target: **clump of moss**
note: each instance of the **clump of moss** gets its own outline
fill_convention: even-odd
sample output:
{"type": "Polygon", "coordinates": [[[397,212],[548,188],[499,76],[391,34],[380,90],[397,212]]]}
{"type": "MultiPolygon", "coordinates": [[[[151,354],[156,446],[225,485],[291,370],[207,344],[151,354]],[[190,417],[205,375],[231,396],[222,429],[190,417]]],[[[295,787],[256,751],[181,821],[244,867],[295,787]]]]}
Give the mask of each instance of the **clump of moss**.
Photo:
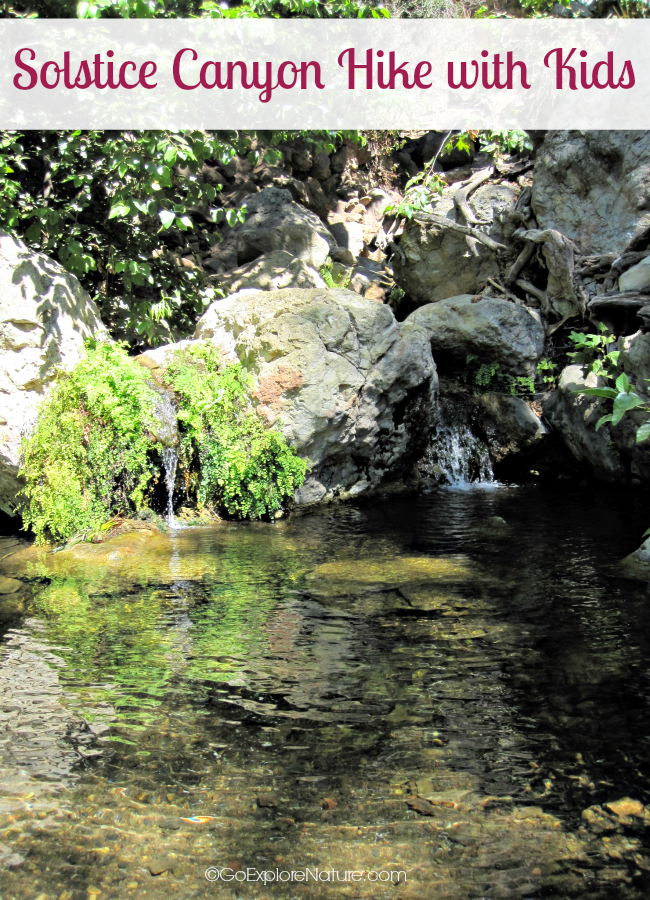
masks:
{"type": "MultiPolygon", "coordinates": [[[[21,473],[25,482],[22,511],[25,527],[33,529],[38,540],[68,541],[73,536],[94,534],[117,516],[129,518],[147,506],[151,484],[161,473],[161,462],[156,435],[159,425],[155,415],[157,395],[149,383],[150,371],[130,358],[121,344],[88,342],[84,356],[70,372],[59,372],[57,383],[41,407],[33,431],[23,440],[21,473]]],[[[167,372],[170,387],[176,392],[181,439],[179,462],[185,475],[187,499],[202,509],[222,511],[239,518],[275,517],[285,501],[303,483],[307,467],[278,432],[269,430],[250,405],[248,376],[239,364],[221,365],[217,351],[208,345],[201,345],[174,354],[167,372]]]]}
{"type": "Polygon", "coordinates": [[[249,403],[250,378],[240,364],[222,364],[217,350],[208,344],[199,344],[176,352],[168,365],[167,378],[179,402],[178,419],[182,434],[179,458],[180,467],[185,474],[187,492],[200,509],[207,506],[225,510],[234,517],[255,519],[267,516],[274,518],[284,502],[304,481],[308,463],[298,457],[280,433],[268,429],[249,403]]]}
{"type": "Polygon", "coordinates": [[[129,514],[142,506],[155,469],[151,453],[155,440],[155,393],[147,383],[148,372],[129,358],[123,346],[110,342],[88,342],[85,355],[71,371],[59,373],[57,383],[41,408],[34,428],[23,442],[21,473],[25,481],[23,515],[25,526],[33,529],[39,542],[48,537],[55,541],[65,541],[75,534],[96,531],[112,516],[129,514]]]}

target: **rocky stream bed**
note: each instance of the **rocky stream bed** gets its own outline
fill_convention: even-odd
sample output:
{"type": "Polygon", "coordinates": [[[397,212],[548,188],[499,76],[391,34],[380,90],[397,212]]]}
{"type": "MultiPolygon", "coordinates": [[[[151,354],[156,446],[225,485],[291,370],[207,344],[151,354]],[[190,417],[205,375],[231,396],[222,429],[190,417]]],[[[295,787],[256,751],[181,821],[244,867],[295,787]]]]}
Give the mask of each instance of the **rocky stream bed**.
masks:
{"type": "Polygon", "coordinates": [[[165,536],[124,535],[100,545],[81,545],[53,554],[7,538],[0,547],[3,599],[1,724],[0,897],[51,900],[119,900],[130,897],[436,897],[464,900],[543,897],[642,900],[650,885],[650,772],[648,768],[648,616],[646,583],[622,579],[617,561],[635,546],[629,533],[645,524],[646,495],[610,489],[507,487],[494,485],[372,502],[352,501],[273,525],[222,525],[180,529],[165,536]],[[273,884],[205,881],[206,869],[311,870],[406,873],[399,885],[376,881],[273,884]]]}

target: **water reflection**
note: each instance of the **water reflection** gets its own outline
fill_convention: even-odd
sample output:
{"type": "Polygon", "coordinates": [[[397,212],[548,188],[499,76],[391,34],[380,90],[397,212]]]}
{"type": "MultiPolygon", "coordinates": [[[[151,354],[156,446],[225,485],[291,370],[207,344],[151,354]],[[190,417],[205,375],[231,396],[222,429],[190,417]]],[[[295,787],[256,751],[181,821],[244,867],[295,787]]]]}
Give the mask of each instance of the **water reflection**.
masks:
{"type": "MultiPolygon", "coordinates": [[[[8,623],[0,669],[0,752],[5,802],[0,808],[0,895],[87,898],[229,896],[234,887],[218,883],[206,888],[202,870],[211,865],[315,864],[336,869],[400,869],[409,875],[398,896],[460,898],[551,897],[640,898],[647,895],[649,799],[648,615],[646,585],[619,579],[613,564],[633,548],[645,525],[645,498],[605,493],[504,489],[497,493],[441,491],[425,497],[331,508],[272,527],[260,525],[189,529],[164,537],[130,536],[49,556],[30,548],[7,555],[1,571],[26,583],[8,623]],[[628,797],[641,802],[629,815],[581,813],[592,806],[628,797]]],[[[277,896],[396,896],[394,888],[363,882],[357,885],[274,886],[277,896]]],[[[270,896],[260,885],[239,885],[240,896],[270,896]]]]}

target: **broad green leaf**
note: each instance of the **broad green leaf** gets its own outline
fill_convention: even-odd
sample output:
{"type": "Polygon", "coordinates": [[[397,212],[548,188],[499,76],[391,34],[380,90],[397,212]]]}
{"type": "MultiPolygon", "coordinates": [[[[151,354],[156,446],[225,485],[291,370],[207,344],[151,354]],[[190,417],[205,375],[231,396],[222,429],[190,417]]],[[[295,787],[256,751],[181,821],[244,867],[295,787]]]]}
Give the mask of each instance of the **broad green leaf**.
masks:
{"type": "Polygon", "coordinates": [[[168,229],[173,223],[175,218],[175,214],[171,211],[165,209],[157,210],[160,218],[163,229],[168,229]]]}
{"type": "Polygon", "coordinates": [[[610,399],[615,399],[618,395],[616,391],[612,388],[580,388],[571,392],[571,393],[602,397],[610,399]]]}
{"type": "Polygon", "coordinates": [[[111,207],[108,218],[111,219],[128,215],[129,213],[129,207],[122,203],[118,203],[111,207]]]}
{"type": "Polygon", "coordinates": [[[632,393],[620,393],[614,401],[614,409],[612,418],[612,422],[615,426],[621,419],[626,412],[643,404],[644,400],[639,395],[632,393]]]}
{"type": "Polygon", "coordinates": [[[598,431],[602,425],[612,421],[613,417],[611,413],[600,418],[596,426],[596,431],[598,431]]]}
{"type": "Polygon", "coordinates": [[[636,442],[639,443],[646,440],[650,437],[650,420],[640,426],[637,431],[636,438],[636,442]]]}
{"type": "Polygon", "coordinates": [[[626,373],[622,373],[616,380],[615,384],[616,388],[619,393],[630,393],[631,387],[626,373]]]}

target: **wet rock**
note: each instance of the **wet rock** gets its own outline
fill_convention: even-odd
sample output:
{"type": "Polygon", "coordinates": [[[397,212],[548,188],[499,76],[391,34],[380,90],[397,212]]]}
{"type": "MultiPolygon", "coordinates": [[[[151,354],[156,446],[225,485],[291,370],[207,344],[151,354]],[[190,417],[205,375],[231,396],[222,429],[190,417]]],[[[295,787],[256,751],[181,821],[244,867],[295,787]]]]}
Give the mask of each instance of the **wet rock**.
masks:
{"type": "Polygon", "coordinates": [[[617,801],[606,803],[606,808],[612,813],[618,817],[629,817],[644,818],[644,808],[643,804],[628,797],[617,801]]]}
{"type": "Polygon", "coordinates": [[[147,868],[152,876],[158,876],[168,871],[172,871],[179,863],[178,859],[166,858],[161,858],[152,861],[146,864],[147,868]]]}
{"type": "Polygon", "coordinates": [[[317,270],[324,263],[331,249],[335,248],[336,242],[328,230],[316,215],[293,201],[289,191],[270,186],[246,201],[246,221],[232,229],[232,238],[236,241],[238,265],[242,265],[274,251],[284,250],[317,270]]]}
{"type": "Polygon", "coordinates": [[[106,333],[97,308],[76,278],[47,256],[33,251],[20,241],[0,231],[0,510],[12,515],[16,513],[17,495],[20,488],[18,477],[20,446],[23,432],[34,420],[38,406],[52,385],[58,368],[70,369],[82,355],[84,339],[106,333]]]}
{"type": "MultiPolygon", "coordinates": [[[[489,277],[500,277],[495,252],[480,244],[477,257],[469,253],[464,234],[431,224],[425,227],[412,220],[405,227],[400,246],[405,255],[405,260],[398,256],[394,257],[395,280],[418,304],[425,304],[464,294],[473,294],[484,287],[489,277]]],[[[487,222],[486,233],[498,243],[505,244],[515,229],[504,213],[521,192],[518,186],[505,182],[501,184],[485,183],[472,194],[471,202],[478,218],[487,222]]],[[[458,186],[446,188],[433,210],[437,214],[455,221],[453,196],[458,186]]]]}
{"type": "Polygon", "coordinates": [[[257,805],[261,808],[277,808],[280,800],[279,795],[273,791],[268,793],[264,793],[257,796],[257,805]]]}
{"type": "MultiPolygon", "coordinates": [[[[386,477],[409,473],[426,436],[432,398],[438,380],[425,331],[415,323],[398,324],[389,308],[345,290],[287,290],[258,293],[243,292],[214,303],[198,323],[195,338],[214,342],[227,361],[240,361],[254,375],[256,386],[253,396],[259,412],[271,426],[280,422],[285,439],[313,465],[311,473],[296,498],[302,504],[344,495],[355,495],[377,485],[386,477]]],[[[163,360],[171,348],[160,348],[145,355],[163,360]]]]}
{"type": "Polygon", "coordinates": [[[595,477],[601,480],[613,482],[626,480],[626,471],[614,441],[610,425],[606,424],[596,431],[597,422],[607,411],[602,399],[575,393],[581,387],[597,387],[598,378],[592,373],[585,377],[581,366],[573,365],[565,368],[561,374],[557,390],[545,396],[542,402],[544,415],[552,427],[560,436],[575,459],[589,463],[595,477]]]}
{"type": "Polygon", "coordinates": [[[22,866],[25,861],[25,857],[15,852],[7,845],[0,843],[0,866],[7,868],[16,868],[22,866]]]}
{"type": "Polygon", "coordinates": [[[178,830],[183,827],[183,822],[181,818],[176,816],[175,816],[162,819],[158,822],[158,826],[163,830],[170,831],[174,831],[178,830]]]}
{"type": "Polygon", "coordinates": [[[414,585],[430,582],[441,582],[467,579],[469,569],[456,560],[440,559],[429,557],[401,557],[397,556],[391,559],[376,558],[344,559],[334,560],[318,566],[308,577],[309,589],[334,595],[379,585],[385,590],[405,584],[414,585]]]}
{"type": "Polygon", "coordinates": [[[621,252],[635,233],[650,224],[650,136],[647,131],[574,131],[549,131],[537,155],[534,171],[532,204],[540,229],[556,229],[575,242],[583,253],[621,252]]]}
{"type": "Polygon", "coordinates": [[[16,579],[0,576],[0,595],[8,595],[17,592],[22,586],[22,582],[16,579]]]}
{"type": "Polygon", "coordinates": [[[582,812],[581,817],[588,828],[596,834],[608,833],[616,830],[618,826],[616,821],[610,816],[600,807],[596,806],[592,806],[582,812]]]}
{"type": "Polygon", "coordinates": [[[650,537],[644,541],[644,542],[638,549],[624,559],[621,564],[621,571],[625,576],[650,581],[650,537]]]}
{"type": "Polygon", "coordinates": [[[421,815],[428,816],[434,816],[436,813],[436,809],[434,805],[428,801],[419,797],[415,797],[406,800],[408,807],[421,815]]]}
{"type": "Polygon", "coordinates": [[[288,288],[325,288],[326,284],[316,269],[284,250],[280,250],[263,255],[245,266],[236,269],[220,278],[219,283],[221,289],[230,294],[243,290],[257,289],[262,290],[278,290],[288,288]]]}
{"type": "Polygon", "coordinates": [[[517,375],[534,375],[536,365],[543,352],[545,336],[544,328],[538,314],[528,308],[495,298],[483,298],[474,304],[469,293],[421,306],[406,319],[406,323],[416,324],[424,329],[430,338],[433,355],[444,354],[461,365],[465,365],[468,354],[483,363],[499,362],[503,371],[517,375]]]}

